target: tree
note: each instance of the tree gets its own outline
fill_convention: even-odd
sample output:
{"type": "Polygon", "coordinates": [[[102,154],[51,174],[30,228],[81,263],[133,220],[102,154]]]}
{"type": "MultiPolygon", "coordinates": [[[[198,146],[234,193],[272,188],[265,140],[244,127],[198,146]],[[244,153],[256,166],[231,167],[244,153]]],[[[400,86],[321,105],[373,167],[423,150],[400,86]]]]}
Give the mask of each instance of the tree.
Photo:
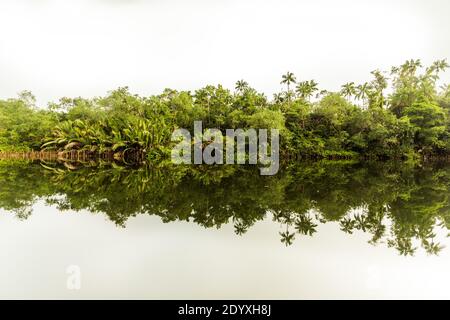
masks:
{"type": "Polygon", "coordinates": [[[390,110],[399,117],[401,117],[405,108],[410,106],[418,100],[419,96],[419,90],[421,79],[416,73],[417,73],[418,68],[422,67],[420,60],[409,60],[399,67],[393,67],[391,71],[393,78],[394,93],[390,97],[390,110]]]}
{"type": "Polygon", "coordinates": [[[383,92],[387,87],[388,85],[388,79],[384,76],[382,72],[378,70],[376,70],[371,72],[371,73],[374,77],[374,81],[373,79],[370,84],[371,89],[374,89],[370,92],[369,99],[369,107],[378,107],[383,108],[385,104],[385,98],[383,92]]]}
{"type": "Polygon", "coordinates": [[[414,142],[420,153],[428,154],[441,149],[445,148],[445,141],[441,138],[444,134],[446,130],[446,115],[443,109],[436,104],[424,101],[414,103],[413,105],[405,108],[405,114],[413,125],[415,130],[414,142]]]}
{"type": "Polygon", "coordinates": [[[364,101],[363,102],[363,104],[370,94],[370,90],[371,88],[367,82],[365,83],[357,86],[354,90],[356,99],[364,101]]]}
{"type": "Polygon", "coordinates": [[[266,109],[258,111],[252,115],[248,118],[248,126],[252,128],[259,129],[278,129],[282,134],[285,130],[285,120],[283,114],[279,111],[272,110],[266,109]]]}
{"type": "Polygon", "coordinates": [[[238,93],[243,93],[246,89],[250,88],[249,87],[247,82],[243,80],[240,80],[236,82],[235,89],[238,93]]]}
{"type": "Polygon", "coordinates": [[[313,80],[309,81],[307,81],[299,82],[296,87],[296,91],[297,93],[302,99],[309,100],[318,89],[318,84],[313,80]]]}
{"type": "Polygon", "coordinates": [[[353,82],[345,83],[339,93],[331,93],[325,90],[319,91],[317,83],[313,80],[297,82],[291,71],[283,75],[281,83],[288,89],[274,95],[274,99],[269,102],[264,94],[250,87],[245,80],[236,81],[234,93],[220,85],[208,85],[193,92],[176,90],[167,88],[160,94],[145,97],[133,94],[125,86],[109,92],[106,96],[89,99],[78,97],[73,98],[65,97],[45,108],[36,105],[35,97],[29,92],[24,92],[16,99],[0,100],[0,150],[38,150],[45,148],[56,150],[79,147],[94,152],[123,152],[127,149],[144,151],[153,160],[152,150],[156,150],[158,156],[170,149],[170,133],[175,128],[185,128],[192,131],[194,121],[202,121],[205,128],[217,128],[223,131],[227,128],[278,128],[282,130],[282,139],[280,149],[282,155],[312,158],[355,158],[361,156],[375,158],[416,158],[419,153],[436,156],[450,155],[450,90],[448,85],[438,90],[438,79],[449,66],[446,60],[439,60],[424,69],[420,60],[410,60],[398,67],[393,67],[389,80],[384,71],[374,70],[369,81],[357,86],[353,82]],[[388,83],[392,85],[391,95],[384,96],[388,83]],[[361,101],[365,108],[357,108],[352,99],[361,101]],[[315,96],[317,101],[309,101],[315,96]]]}
{"type": "Polygon", "coordinates": [[[281,93],[276,93],[272,96],[275,98],[273,98],[275,103],[278,104],[282,104],[284,101],[285,100],[283,94],[281,93]]]}
{"type": "Polygon", "coordinates": [[[229,90],[225,88],[222,85],[214,86],[209,85],[204,88],[200,89],[195,92],[194,98],[194,102],[197,107],[205,109],[207,112],[207,118],[203,119],[205,123],[205,127],[212,128],[221,128],[226,122],[226,117],[229,112],[231,112],[233,103],[233,97],[229,90]]]}
{"type": "Polygon", "coordinates": [[[432,66],[428,69],[430,73],[431,73],[440,74],[438,73],[445,71],[448,67],[449,69],[450,65],[447,63],[446,59],[442,59],[444,60],[438,60],[434,62],[433,62],[432,66]]]}
{"type": "Polygon", "coordinates": [[[59,116],[53,112],[37,108],[35,104],[35,100],[33,95],[28,91],[20,94],[18,99],[0,100],[0,151],[19,150],[27,150],[38,149],[47,135],[52,131],[59,121],[59,116]]]}
{"type": "Polygon", "coordinates": [[[394,90],[389,99],[389,109],[398,117],[402,117],[406,108],[410,107],[416,103],[426,102],[435,103],[438,98],[438,94],[436,88],[436,82],[439,78],[441,72],[449,67],[445,60],[439,60],[435,62],[430,66],[426,68],[424,72],[419,73],[419,69],[423,67],[420,60],[410,60],[399,67],[392,68],[391,74],[393,78],[393,88],[394,90]]]}
{"type": "Polygon", "coordinates": [[[349,82],[351,83],[347,83],[342,86],[341,94],[348,99],[353,96],[354,96],[356,92],[355,83],[353,82],[349,82]]]}
{"type": "Polygon", "coordinates": [[[291,98],[290,84],[296,83],[296,79],[294,74],[290,72],[287,72],[286,74],[282,76],[282,79],[281,84],[286,84],[287,88],[287,95],[288,101],[290,104],[291,98]]]}

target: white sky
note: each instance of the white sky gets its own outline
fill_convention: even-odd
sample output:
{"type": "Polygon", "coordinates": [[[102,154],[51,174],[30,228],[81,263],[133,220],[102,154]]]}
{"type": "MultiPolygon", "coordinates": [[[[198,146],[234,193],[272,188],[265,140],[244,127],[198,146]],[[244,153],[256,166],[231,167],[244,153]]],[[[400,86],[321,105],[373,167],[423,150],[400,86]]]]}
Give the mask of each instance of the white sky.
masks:
{"type": "MultiPolygon", "coordinates": [[[[274,1],[154,0],[150,1],[100,0],[83,1],[19,0],[0,0],[0,98],[15,97],[20,90],[31,90],[37,97],[39,103],[44,104],[64,96],[78,96],[89,97],[101,95],[120,86],[129,86],[131,91],[144,95],[157,94],[167,87],[182,90],[192,90],[208,84],[222,84],[231,89],[236,81],[242,78],[269,96],[280,89],[280,76],[288,70],[294,72],[299,80],[315,79],[323,89],[336,90],[347,81],[363,82],[369,79],[369,72],[377,68],[387,69],[411,58],[421,58],[426,64],[436,59],[450,58],[450,1],[446,0],[357,0],[274,1]]],[[[450,77],[448,73],[443,80],[449,83],[450,77]]]]}

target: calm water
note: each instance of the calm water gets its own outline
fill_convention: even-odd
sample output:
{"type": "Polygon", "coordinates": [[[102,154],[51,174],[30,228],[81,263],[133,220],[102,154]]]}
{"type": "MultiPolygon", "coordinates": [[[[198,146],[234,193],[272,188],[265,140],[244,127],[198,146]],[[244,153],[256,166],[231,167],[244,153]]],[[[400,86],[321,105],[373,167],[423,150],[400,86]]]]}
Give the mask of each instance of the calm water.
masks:
{"type": "Polygon", "coordinates": [[[289,165],[272,177],[260,177],[256,168],[238,167],[169,166],[126,168],[113,164],[71,164],[12,162],[0,161],[0,298],[165,298],[176,299],[199,298],[266,298],[270,299],[343,298],[450,298],[450,250],[449,246],[450,206],[450,165],[438,164],[413,167],[406,164],[331,162],[289,165]],[[80,271],[80,288],[76,291],[67,288],[71,265],[80,271]]]}

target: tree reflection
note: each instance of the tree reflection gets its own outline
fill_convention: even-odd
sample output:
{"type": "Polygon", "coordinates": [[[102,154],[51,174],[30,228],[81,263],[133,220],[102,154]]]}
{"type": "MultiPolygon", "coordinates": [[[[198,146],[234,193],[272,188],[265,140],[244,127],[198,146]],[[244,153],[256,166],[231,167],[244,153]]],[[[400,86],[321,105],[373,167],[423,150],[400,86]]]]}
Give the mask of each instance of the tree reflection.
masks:
{"type": "Polygon", "coordinates": [[[280,241],[287,246],[300,240],[302,236],[313,236],[321,224],[333,222],[345,233],[363,232],[370,235],[369,244],[385,243],[403,255],[413,255],[419,246],[430,254],[438,254],[443,247],[436,239],[436,230],[440,228],[448,229],[450,222],[450,168],[448,164],[436,163],[420,167],[394,163],[315,162],[286,165],[276,176],[260,176],[256,167],[234,166],[174,166],[169,163],[132,168],[105,162],[79,164],[14,162],[0,161],[0,207],[25,220],[32,212],[33,204],[40,199],[62,211],[69,210],[87,210],[91,212],[104,214],[118,226],[125,227],[128,219],[140,214],[158,215],[164,223],[179,220],[193,222],[208,228],[218,228],[227,223],[233,223],[236,235],[242,236],[256,223],[269,215],[281,228],[280,241]]]}

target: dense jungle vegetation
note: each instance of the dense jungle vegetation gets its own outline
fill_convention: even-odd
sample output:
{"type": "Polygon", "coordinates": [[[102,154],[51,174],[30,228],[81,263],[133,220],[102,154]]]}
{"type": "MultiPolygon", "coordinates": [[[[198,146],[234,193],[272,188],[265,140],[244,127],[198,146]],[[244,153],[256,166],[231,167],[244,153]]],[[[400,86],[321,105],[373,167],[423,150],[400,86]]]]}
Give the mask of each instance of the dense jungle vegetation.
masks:
{"type": "Polygon", "coordinates": [[[146,152],[148,159],[157,159],[169,154],[171,134],[175,128],[192,128],[194,120],[202,120],[204,128],[256,128],[279,129],[281,134],[281,153],[286,156],[309,158],[351,158],[361,156],[369,158],[413,158],[421,156],[448,156],[450,152],[450,86],[438,86],[439,75],[449,67],[445,60],[436,61],[430,66],[424,68],[419,60],[410,60],[389,72],[373,71],[370,82],[359,84],[351,83],[344,84],[340,92],[330,92],[320,89],[314,80],[300,81],[290,72],[284,75],[281,82],[286,88],[271,99],[253,89],[243,80],[237,81],[234,93],[220,85],[215,86],[209,85],[193,92],[166,89],[162,94],[148,97],[131,94],[126,87],[110,92],[107,96],[90,99],[78,98],[62,98],[56,103],[51,103],[45,108],[36,106],[34,96],[29,92],[22,92],[17,99],[0,100],[0,151],[37,150],[87,150],[91,152],[135,150],[146,152]]]}

